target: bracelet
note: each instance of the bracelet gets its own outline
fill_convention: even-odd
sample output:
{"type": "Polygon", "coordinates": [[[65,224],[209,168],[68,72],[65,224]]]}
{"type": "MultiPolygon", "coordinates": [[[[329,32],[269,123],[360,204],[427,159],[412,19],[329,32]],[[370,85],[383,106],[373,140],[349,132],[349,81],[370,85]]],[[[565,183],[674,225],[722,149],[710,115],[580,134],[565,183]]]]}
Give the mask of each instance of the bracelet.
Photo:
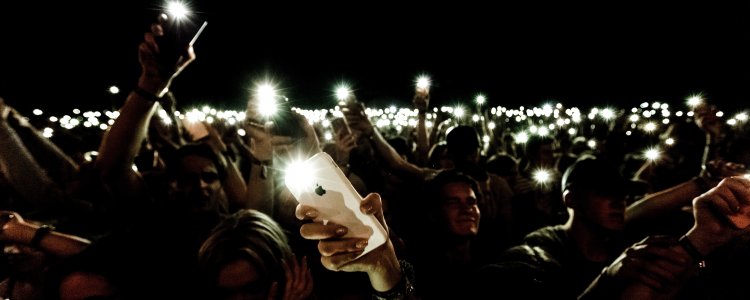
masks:
{"type": "Polygon", "coordinates": [[[159,102],[163,99],[162,98],[141,88],[142,87],[137,87],[133,89],[135,93],[144,99],[153,102],[159,102]]]}
{"type": "Polygon", "coordinates": [[[704,255],[700,253],[692,242],[688,239],[687,235],[683,235],[678,241],[679,245],[689,254],[694,261],[698,262],[698,266],[701,268],[705,268],[705,259],[704,255]]]}
{"type": "Polygon", "coordinates": [[[413,284],[414,280],[414,271],[413,266],[403,259],[399,261],[402,276],[398,284],[388,291],[382,292],[374,291],[372,297],[373,300],[384,300],[401,299],[405,299],[409,296],[415,294],[415,289],[413,284]]]}
{"type": "Polygon", "coordinates": [[[40,248],[40,246],[42,239],[52,231],[54,230],[54,227],[44,224],[46,225],[41,225],[35,232],[35,233],[30,242],[30,246],[34,247],[35,248],[40,248]]]}

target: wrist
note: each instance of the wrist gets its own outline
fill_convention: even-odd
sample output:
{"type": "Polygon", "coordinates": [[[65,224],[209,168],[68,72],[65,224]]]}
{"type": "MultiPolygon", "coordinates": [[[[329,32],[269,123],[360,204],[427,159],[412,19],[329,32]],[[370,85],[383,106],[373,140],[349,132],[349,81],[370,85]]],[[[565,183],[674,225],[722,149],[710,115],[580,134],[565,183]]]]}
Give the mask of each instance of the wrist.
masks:
{"type": "Polygon", "coordinates": [[[400,283],[402,275],[401,264],[395,256],[392,256],[385,259],[376,264],[373,269],[367,272],[371,285],[375,291],[379,292],[390,291],[400,283]]]}
{"type": "Polygon", "coordinates": [[[687,248],[692,248],[692,250],[687,250],[689,253],[692,251],[691,256],[697,259],[702,259],[709,254],[719,246],[711,242],[711,237],[702,235],[698,230],[694,227],[684,235],[680,239],[680,244],[687,248]]]}
{"type": "Polygon", "coordinates": [[[414,294],[414,271],[412,266],[408,262],[401,260],[398,267],[399,279],[394,285],[387,290],[384,291],[374,290],[372,299],[382,300],[389,299],[405,299],[409,296],[414,294]]]}

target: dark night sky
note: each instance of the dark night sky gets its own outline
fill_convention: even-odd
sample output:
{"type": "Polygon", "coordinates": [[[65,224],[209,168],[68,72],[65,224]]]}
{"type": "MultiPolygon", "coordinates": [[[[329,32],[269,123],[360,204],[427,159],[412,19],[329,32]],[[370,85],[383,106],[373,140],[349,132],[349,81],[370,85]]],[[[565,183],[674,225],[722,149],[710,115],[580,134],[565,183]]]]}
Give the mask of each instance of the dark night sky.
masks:
{"type": "MultiPolygon", "coordinates": [[[[330,89],[340,80],[352,82],[361,101],[406,104],[413,90],[412,79],[424,71],[434,78],[433,99],[437,104],[469,99],[479,92],[485,93],[493,105],[534,105],[552,99],[573,105],[607,104],[623,106],[653,100],[677,103],[693,92],[702,92],[725,108],[736,107],[750,98],[750,5],[746,3],[721,4],[716,2],[662,4],[608,1],[598,4],[545,3],[541,2],[472,4],[464,1],[441,5],[390,4],[383,2],[349,4],[276,2],[239,5],[225,1],[194,1],[192,5],[200,11],[197,17],[210,23],[195,47],[199,59],[184,72],[172,88],[182,104],[210,103],[221,107],[242,108],[252,79],[269,74],[280,80],[290,98],[303,107],[330,107],[332,102],[330,89]]],[[[112,99],[105,90],[115,84],[125,91],[135,85],[139,69],[136,49],[157,2],[141,1],[102,1],[95,5],[58,2],[49,6],[27,2],[18,6],[0,5],[0,95],[17,108],[45,107],[49,110],[79,108],[108,109],[120,103],[126,92],[112,99]]]]}

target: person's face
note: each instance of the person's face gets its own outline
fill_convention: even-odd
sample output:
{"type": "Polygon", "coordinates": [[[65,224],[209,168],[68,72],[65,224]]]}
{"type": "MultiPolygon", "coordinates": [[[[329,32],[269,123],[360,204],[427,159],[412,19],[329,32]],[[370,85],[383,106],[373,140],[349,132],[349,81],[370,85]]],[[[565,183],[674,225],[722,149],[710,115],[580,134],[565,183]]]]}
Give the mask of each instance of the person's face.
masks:
{"type": "Polygon", "coordinates": [[[255,267],[248,260],[236,260],[222,267],[219,272],[216,284],[219,299],[230,299],[234,300],[247,299],[268,299],[269,285],[263,282],[255,267]]]}
{"type": "Polygon", "coordinates": [[[466,183],[455,182],[446,184],[442,189],[442,194],[443,200],[442,211],[447,223],[449,232],[457,236],[473,236],[478,234],[480,217],[480,213],[476,196],[470,185],[466,183]]]}
{"type": "Polygon", "coordinates": [[[590,191],[583,191],[583,201],[579,201],[584,218],[590,222],[608,231],[620,231],[624,229],[624,217],[626,204],[626,200],[625,196],[619,195],[604,195],[590,191]]]}
{"type": "Polygon", "coordinates": [[[176,189],[181,201],[188,201],[188,205],[195,210],[208,210],[213,208],[221,201],[219,197],[221,190],[221,184],[216,166],[211,160],[205,157],[194,155],[188,155],[181,160],[181,169],[176,179],[176,189]]]}

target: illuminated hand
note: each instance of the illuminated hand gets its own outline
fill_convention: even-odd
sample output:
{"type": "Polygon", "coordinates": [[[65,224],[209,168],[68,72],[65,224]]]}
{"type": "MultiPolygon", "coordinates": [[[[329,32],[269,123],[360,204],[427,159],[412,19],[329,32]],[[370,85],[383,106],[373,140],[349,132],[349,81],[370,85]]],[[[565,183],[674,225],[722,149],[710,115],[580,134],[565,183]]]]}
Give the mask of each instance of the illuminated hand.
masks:
{"type": "Polygon", "coordinates": [[[418,111],[422,112],[427,110],[429,106],[429,103],[430,97],[429,93],[423,92],[422,92],[418,89],[415,93],[414,97],[412,102],[414,106],[418,111]]]}
{"type": "Polygon", "coordinates": [[[367,116],[365,112],[365,107],[363,103],[359,102],[355,103],[351,103],[345,108],[343,110],[344,115],[347,122],[351,128],[360,132],[361,132],[362,136],[371,137],[374,131],[374,128],[371,122],[367,116]]]}
{"type": "MultiPolygon", "coordinates": [[[[321,262],[324,267],[334,271],[357,272],[365,272],[369,275],[371,283],[375,288],[387,286],[378,290],[387,290],[400,279],[400,267],[390,238],[381,246],[357,258],[363,251],[367,244],[368,239],[356,238],[342,238],[349,230],[345,227],[337,224],[312,222],[303,224],[300,229],[301,237],[312,240],[319,240],[318,247],[321,254],[321,262]],[[390,283],[390,287],[386,283],[390,283]]],[[[379,194],[370,194],[360,203],[360,209],[363,213],[374,215],[384,228],[388,230],[382,211],[382,202],[379,194]]],[[[294,212],[299,220],[313,220],[318,214],[317,210],[309,206],[299,204],[294,212]]]]}
{"type": "Polygon", "coordinates": [[[151,24],[151,31],[144,34],[144,40],[139,46],[139,59],[142,69],[141,76],[139,79],[138,86],[148,92],[160,97],[166,93],[173,79],[188,65],[196,58],[192,45],[187,47],[187,57],[182,57],[175,65],[168,68],[162,67],[167,63],[159,60],[159,49],[155,37],[159,37],[164,35],[163,27],[158,23],[151,24]]]}
{"type": "Polygon", "coordinates": [[[336,134],[336,140],[335,144],[336,150],[336,161],[346,163],[349,161],[350,153],[353,149],[357,147],[356,143],[357,139],[355,135],[342,129],[336,134]]]}

